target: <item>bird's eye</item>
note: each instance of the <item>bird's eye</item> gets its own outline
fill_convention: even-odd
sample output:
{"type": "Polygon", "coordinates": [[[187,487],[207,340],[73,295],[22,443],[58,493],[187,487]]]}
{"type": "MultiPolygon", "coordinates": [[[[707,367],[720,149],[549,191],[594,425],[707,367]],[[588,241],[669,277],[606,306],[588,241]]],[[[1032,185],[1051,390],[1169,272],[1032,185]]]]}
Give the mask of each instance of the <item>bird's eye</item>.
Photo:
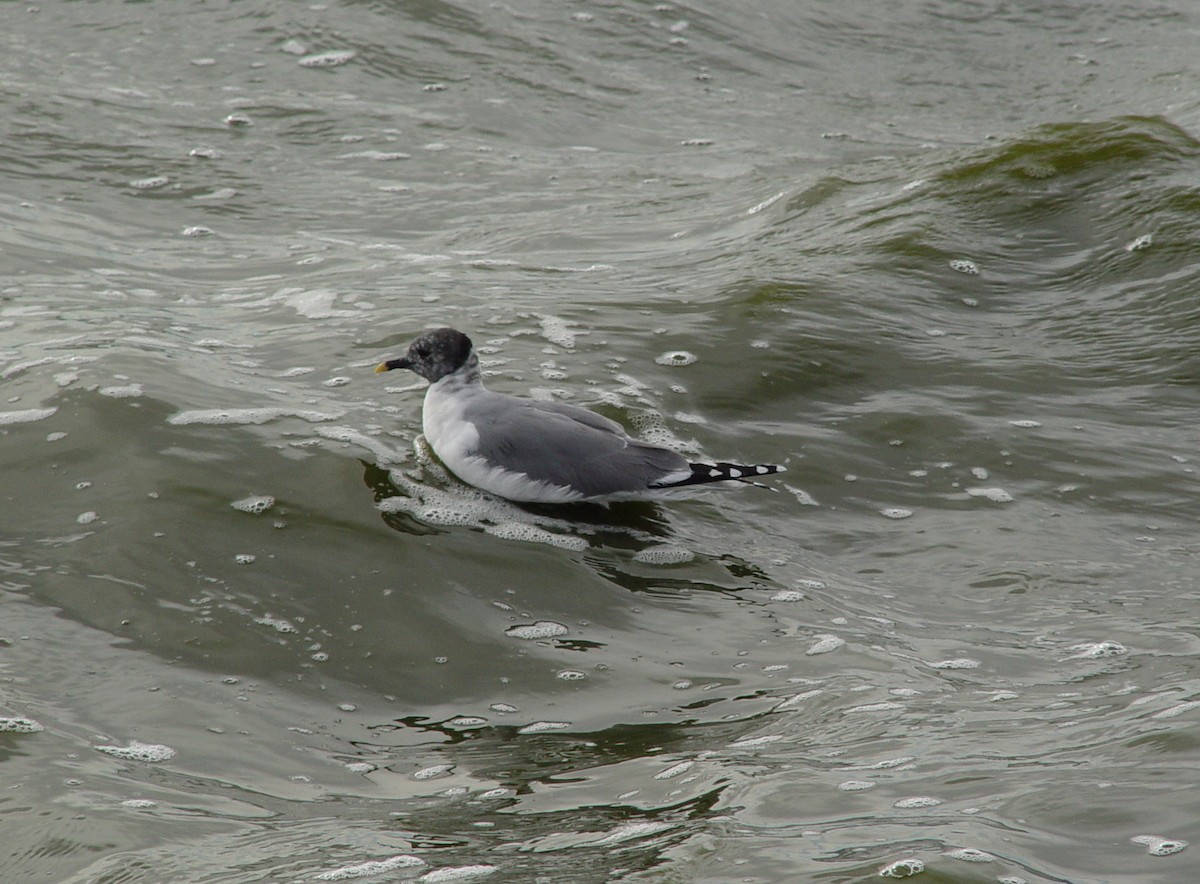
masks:
{"type": "Polygon", "coordinates": [[[415,352],[418,357],[422,359],[428,358],[430,354],[430,349],[426,346],[423,345],[416,348],[415,352]]]}

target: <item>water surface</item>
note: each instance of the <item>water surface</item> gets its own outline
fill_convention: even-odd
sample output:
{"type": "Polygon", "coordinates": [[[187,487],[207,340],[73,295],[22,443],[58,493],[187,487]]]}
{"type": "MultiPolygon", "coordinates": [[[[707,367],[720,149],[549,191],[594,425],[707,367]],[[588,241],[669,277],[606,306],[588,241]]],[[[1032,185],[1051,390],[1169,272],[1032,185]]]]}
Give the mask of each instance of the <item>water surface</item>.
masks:
{"type": "Polygon", "coordinates": [[[1200,372],[1200,105],[1194,88],[1200,19],[1189,4],[650,4],[123,4],[4,6],[0,164],[0,782],[0,878],[84,882],[381,880],[861,882],[887,873],[940,881],[1187,881],[1198,876],[1198,754],[1197,413],[1200,372]],[[456,483],[420,443],[420,382],[370,370],[424,327],[448,323],[473,335],[491,387],[587,405],[689,455],[787,464],[774,492],[737,488],[676,504],[535,509],[490,500],[456,483]]]}

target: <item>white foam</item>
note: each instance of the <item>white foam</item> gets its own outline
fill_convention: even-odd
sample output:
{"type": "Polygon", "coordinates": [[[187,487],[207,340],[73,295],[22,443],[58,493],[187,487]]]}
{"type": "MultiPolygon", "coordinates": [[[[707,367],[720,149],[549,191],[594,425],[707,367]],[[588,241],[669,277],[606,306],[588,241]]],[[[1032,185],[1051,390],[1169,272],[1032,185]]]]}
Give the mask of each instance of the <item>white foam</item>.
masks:
{"type": "Polygon", "coordinates": [[[284,633],[298,633],[298,629],[288,621],[284,619],[267,616],[257,618],[254,622],[259,625],[269,626],[279,632],[284,633]]]}
{"type": "Polygon", "coordinates": [[[1140,835],[1130,838],[1131,842],[1138,844],[1145,845],[1149,854],[1153,856],[1165,856],[1180,852],[1188,846],[1188,842],[1181,839],[1169,839],[1154,835],[1140,835]]]}
{"type": "Polygon", "coordinates": [[[845,640],[835,635],[829,634],[825,634],[816,636],[817,640],[805,653],[810,656],[829,653],[837,650],[845,645],[845,640]]]}
{"type": "Polygon", "coordinates": [[[512,521],[484,527],[485,532],[494,536],[504,539],[546,544],[573,551],[583,551],[589,546],[585,538],[574,536],[566,536],[550,532],[529,523],[512,521]]]}
{"type": "Polygon", "coordinates": [[[966,670],[978,668],[981,665],[979,661],[969,658],[956,658],[943,660],[929,663],[928,665],[932,668],[940,670],[966,670]]]}
{"type": "Polygon", "coordinates": [[[268,495],[254,495],[232,502],[230,506],[240,511],[255,514],[260,514],[270,509],[275,503],[275,498],[268,495]]]}
{"type": "Polygon", "coordinates": [[[965,847],[948,851],[944,854],[950,858],[966,862],[981,863],[991,863],[996,861],[996,857],[990,853],[974,848],[965,847]]]}
{"type": "Polygon", "coordinates": [[[201,409],[180,412],[168,418],[167,423],[178,426],[196,424],[225,425],[257,425],[281,418],[294,417],[313,423],[328,421],[338,418],[340,414],[325,413],[312,410],[301,410],[278,407],[256,408],[201,409]]]}
{"type": "Polygon", "coordinates": [[[413,868],[425,865],[425,861],[415,856],[400,854],[384,860],[369,861],[332,870],[315,875],[313,880],[324,881],[341,881],[377,875],[395,871],[400,869],[413,868]]]}
{"type": "Polygon", "coordinates": [[[797,706],[805,700],[824,693],[823,689],[814,689],[791,696],[785,699],[775,706],[772,711],[781,711],[793,708],[797,706]]]}
{"type": "Polygon", "coordinates": [[[1080,659],[1095,659],[1107,657],[1121,656],[1127,653],[1127,649],[1119,643],[1114,641],[1102,641],[1091,643],[1084,643],[1071,646],[1068,650],[1075,653],[1063,659],[1069,660],[1080,659]]]}
{"type": "Polygon", "coordinates": [[[120,386],[108,386],[99,388],[98,393],[101,395],[112,398],[136,398],[144,395],[144,391],[142,385],[138,383],[131,383],[131,384],[120,386]]]}
{"type": "Polygon", "coordinates": [[[654,779],[659,780],[671,779],[680,775],[691,769],[696,762],[692,760],[686,760],[673,765],[665,769],[654,775],[654,779]]]}
{"type": "Polygon", "coordinates": [[[848,708],[844,710],[845,714],[869,713],[886,712],[896,710],[900,710],[904,708],[902,704],[888,701],[862,705],[848,708]]]}
{"type": "Polygon", "coordinates": [[[741,739],[734,742],[729,745],[730,749],[754,748],[783,740],[785,735],[766,735],[762,736],[741,739]]]}
{"type": "Polygon", "coordinates": [[[943,803],[941,799],[928,796],[912,796],[914,797],[903,798],[894,802],[893,806],[900,809],[924,808],[937,806],[943,803]]]}
{"type": "Polygon", "coordinates": [[[25,717],[0,717],[0,733],[21,733],[26,734],[40,732],[44,730],[43,725],[33,719],[25,717]]]}
{"type": "Polygon", "coordinates": [[[898,860],[880,869],[878,873],[880,877],[891,878],[903,878],[919,874],[925,870],[925,864],[922,860],[914,858],[898,860]]]}
{"type": "Polygon", "coordinates": [[[657,822],[648,821],[622,824],[597,839],[588,841],[577,846],[596,847],[594,846],[608,846],[652,835],[675,828],[675,824],[668,822],[657,822]]]}
{"type": "Polygon", "coordinates": [[[474,879],[490,875],[496,871],[496,867],[484,864],[443,868],[428,872],[415,880],[420,884],[442,884],[442,882],[455,882],[474,879]]]}
{"type": "Polygon", "coordinates": [[[800,601],[806,598],[804,593],[798,590],[780,590],[771,596],[771,601],[784,602],[792,603],[800,601]]]}
{"type": "Polygon", "coordinates": [[[341,426],[328,427],[324,426],[317,426],[314,430],[318,436],[328,439],[358,446],[374,454],[377,462],[381,466],[387,466],[400,463],[407,459],[407,452],[393,447],[378,439],[366,435],[360,431],[349,427],[341,426]]]}
{"type": "Polygon", "coordinates": [[[40,408],[9,411],[0,411],[0,425],[6,425],[39,421],[54,415],[58,409],[54,407],[48,408],[40,408]]]}
{"type": "Polygon", "coordinates": [[[137,741],[130,741],[129,745],[124,747],[104,745],[93,746],[98,751],[122,760],[140,761],[146,763],[160,763],[174,757],[177,751],[163,744],[148,744],[137,741]]]}
{"type": "Polygon", "coordinates": [[[868,781],[854,780],[838,783],[837,790],[849,792],[870,790],[876,787],[876,784],[868,781]]]}
{"type": "Polygon", "coordinates": [[[574,349],[577,332],[569,327],[567,321],[557,316],[540,314],[538,318],[542,331],[542,335],[552,343],[567,349],[574,349]]]}
{"type": "Polygon", "coordinates": [[[883,516],[887,518],[897,520],[909,518],[913,515],[913,511],[908,509],[892,507],[880,511],[883,516]]]}
{"type": "Polygon", "coordinates": [[[1014,499],[1008,492],[1001,488],[997,487],[977,487],[965,489],[968,496],[973,497],[982,497],[997,503],[1003,503],[1010,502],[1014,499]]]}
{"type": "Polygon", "coordinates": [[[412,778],[416,780],[425,780],[439,778],[444,776],[453,770],[454,764],[438,764],[417,771],[412,774],[412,778]]]}
{"type": "Polygon", "coordinates": [[[692,364],[699,360],[695,354],[687,351],[679,350],[677,351],[668,351],[655,358],[655,362],[661,365],[674,366],[684,366],[692,364]]]}
{"type": "Polygon", "coordinates": [[[567,729],[571,726],[570,722],[552,721],[537,721],[518,729],[517,734],[534,734],[567,729]]]}
{"type": "Polygon", "coordinates": [[[684,547],[673,544],[664,544],[639,550],[633,557],[635,561],[648,564],[665,565],[679,564],[691,561],[695,558],[695,553],[684,547]]]}
{"type": "Polygon", "coordinates": [[[980,272],[979,268],[974,262],[964,259],[957,259],[949,261],[949,266],[955,271],[969,275],[978,275],[980,272]]]}

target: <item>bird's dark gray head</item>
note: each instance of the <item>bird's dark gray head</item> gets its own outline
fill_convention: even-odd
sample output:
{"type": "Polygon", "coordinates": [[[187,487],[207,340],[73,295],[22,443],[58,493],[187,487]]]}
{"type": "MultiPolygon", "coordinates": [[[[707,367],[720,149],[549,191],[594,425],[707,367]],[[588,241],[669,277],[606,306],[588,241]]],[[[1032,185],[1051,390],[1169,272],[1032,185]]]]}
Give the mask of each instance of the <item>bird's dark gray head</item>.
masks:
{"type": "Polygon", "coordinates": [[[466,335],[452,328],[439,328],[425,332],[413,341],[403,357],[386,361],[376,367],[377,372],[406,368],[434,383],[460,369],[473,359],[473,344],[466,335]]]}

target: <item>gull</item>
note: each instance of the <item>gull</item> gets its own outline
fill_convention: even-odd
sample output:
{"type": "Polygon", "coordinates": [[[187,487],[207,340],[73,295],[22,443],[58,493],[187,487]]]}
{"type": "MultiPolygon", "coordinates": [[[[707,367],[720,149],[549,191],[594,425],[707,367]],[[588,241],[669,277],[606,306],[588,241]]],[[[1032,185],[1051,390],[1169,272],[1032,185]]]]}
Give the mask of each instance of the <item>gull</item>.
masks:
{"type": "Polygon", "coordinates": [[[404,356],[379,363],[376,372],[407,368],[430,382],[422,407],[423,434],[438,458],[462,481],[509,501],[533,503],[607,502],[652,499],[727,481],[752,482],[752,478],[786,471],[782,465],[691,462],[678,452],[631,438],[619,424],[582,407],[497,393],[484,387],[478,359],[469,336],[449,327],[426,331],[411,343],[404,356]]]}

